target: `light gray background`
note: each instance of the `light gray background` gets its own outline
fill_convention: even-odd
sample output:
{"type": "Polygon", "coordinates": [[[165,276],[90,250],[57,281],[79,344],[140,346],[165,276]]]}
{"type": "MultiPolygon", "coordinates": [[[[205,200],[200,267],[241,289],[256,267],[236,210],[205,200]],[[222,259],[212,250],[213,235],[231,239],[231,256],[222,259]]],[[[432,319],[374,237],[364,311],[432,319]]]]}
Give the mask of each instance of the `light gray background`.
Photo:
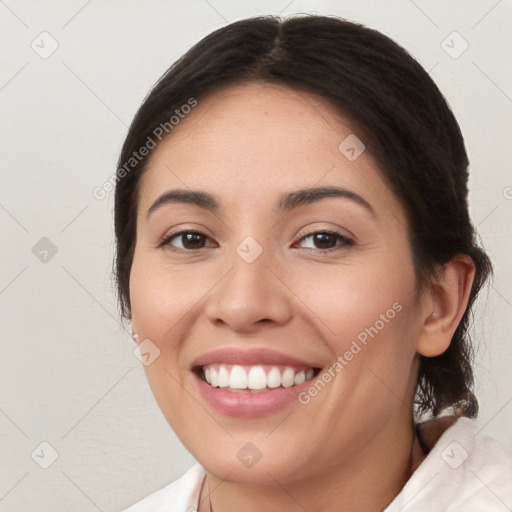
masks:
{"type": "Polygon", "coordinates": [[[496,279],[482,296],[475,326],[479,346],[478,393],[481,406],[479,421],[484,429],[512,449],[512,398],[511,355],[512,273],[508,264],[512,254],[510,221],[512,210],[511,139],[512,131],[512,4],[511,0],[410,1],[279,1],[189,0],[185,2],[72,0],[58,2],[0,0],[0,110],[1,114],[0,223],[0,298],[2,349],[0,373],[0,511],[118,511],[174,479],[194,462],[168,427],[152,397],[141,365],[132,353],[133,343],[118,319],[109,270],[113,253],[112,196],[100,201],[91,192],[112,175],[127,127],[150,87],[171,64],[196,41],[226,23],[258,14],[313,12],[343,16],[382,31],[407,48],[431,74],[452,107],[462,129],[471,160],[471,215],[496,267],[496,279]],[[42,263],[31,250],[42,237],[48,237],[59,251],[42,263]],[[465,44],[451,32],[457,31],[470,45],[457,59],[449,55],[441,45],[454,54],[465,44]],[[45,60],[39,55],[51,48],[52,40],[42,32],[47,31],[60,46],[45,60]],[[42,443],[48,442],[59,456],[47,470],[39,465],[51,462],[52,449],[42,443]]]}

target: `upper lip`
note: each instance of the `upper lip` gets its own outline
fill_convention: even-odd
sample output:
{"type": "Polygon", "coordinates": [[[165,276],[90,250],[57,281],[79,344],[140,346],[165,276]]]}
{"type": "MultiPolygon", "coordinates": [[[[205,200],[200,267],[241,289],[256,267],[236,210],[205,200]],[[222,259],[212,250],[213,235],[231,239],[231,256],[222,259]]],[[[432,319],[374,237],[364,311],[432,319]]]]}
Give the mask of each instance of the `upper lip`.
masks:
{"type": "Polygon", "coordinates": [[[231,347],[226,347],[213,350],[203,354],[193,360],[191,364],[191,368],[195,368],[215,363],[246,365],[250,366],[255,365],[278,365],[299,367],[312,368],[318,368],[318,366],[309,362],[274,350],[261,348],[259,349],[242,349],[231,347]]]}

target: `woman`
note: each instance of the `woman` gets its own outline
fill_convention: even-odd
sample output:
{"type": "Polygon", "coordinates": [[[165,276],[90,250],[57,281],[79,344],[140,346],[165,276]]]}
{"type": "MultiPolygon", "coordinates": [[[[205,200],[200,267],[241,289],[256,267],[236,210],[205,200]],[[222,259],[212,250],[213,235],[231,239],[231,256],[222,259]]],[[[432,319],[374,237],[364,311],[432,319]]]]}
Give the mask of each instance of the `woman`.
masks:
{"type": "Polygon", "coordinates": [[[477,245],[467,206],[468,161],[459,127],[442,95],[425,71],[407,52],[379,32],[332,17],[302,16],[284,20],[268,17],[239,21],[214,32],[196,45],[168,70],[142,104],[130,128],[119,161],[115,214],[117,245],[116,273],[122,314],[130,321],[153,393],[165,417],[198,464],[177,481],[131,507],[128,511],[291,511],[506,510],[512,508],[512,458],[498,442],[480,432],[471,419],[477,415],[477,401],[472,392],[471,346],[467,333],[470,310],[492,267],[487,256],[477,245]],[[419,423],[428,414],[434,419],[419,423]]]}

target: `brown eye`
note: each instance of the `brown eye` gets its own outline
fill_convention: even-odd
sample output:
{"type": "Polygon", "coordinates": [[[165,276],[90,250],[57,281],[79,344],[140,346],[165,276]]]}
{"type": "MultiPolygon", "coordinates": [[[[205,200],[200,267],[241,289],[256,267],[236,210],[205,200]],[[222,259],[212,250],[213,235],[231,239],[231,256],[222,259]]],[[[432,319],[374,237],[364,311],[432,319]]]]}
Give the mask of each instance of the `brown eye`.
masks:
{"type": "Polygon", "coordinates": [[[327,231],[319,231],[310,234],[303,237],[300,242],[310,240],[309,244],[302,246],[313,251],[326,252],[339,249],[344,247],[353,245],[353,241],[340,233],[327,231]]]}
{"type": "Polygon", "coordinates": [[[161,241],[158,247],[169,246],[183,250],[195,250],[204,248],[208,239],[206,235],[197,231],[181,231],[181,232],[173,234],[161,241]]]}
{"type": "Polygon", "coordinates": [[[315,246],[320,249],[327,249],[336,246],[337,240],[337,236],[330,233],[317,233],[312,235],[315,246]]]}

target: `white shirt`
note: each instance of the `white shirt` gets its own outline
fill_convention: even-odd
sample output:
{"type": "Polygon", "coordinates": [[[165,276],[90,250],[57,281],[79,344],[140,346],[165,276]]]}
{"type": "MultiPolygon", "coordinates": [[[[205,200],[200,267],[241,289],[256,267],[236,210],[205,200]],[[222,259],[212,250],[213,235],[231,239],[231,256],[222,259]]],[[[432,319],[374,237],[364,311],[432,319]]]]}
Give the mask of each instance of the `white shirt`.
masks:
{"type": "MultiPolygon", "coordinates": [[[[475,422],[466,418],[460,418],[457,422],[446,430],[394,500],[383,512],[512,512],[512,454],[494,438],[481,432],[475,422]]],[[[198,463],[176,481],[157,491],[125,510],[124,512],[197,512],[200,491],[206,474],[204,470],[198,463]]]]}

